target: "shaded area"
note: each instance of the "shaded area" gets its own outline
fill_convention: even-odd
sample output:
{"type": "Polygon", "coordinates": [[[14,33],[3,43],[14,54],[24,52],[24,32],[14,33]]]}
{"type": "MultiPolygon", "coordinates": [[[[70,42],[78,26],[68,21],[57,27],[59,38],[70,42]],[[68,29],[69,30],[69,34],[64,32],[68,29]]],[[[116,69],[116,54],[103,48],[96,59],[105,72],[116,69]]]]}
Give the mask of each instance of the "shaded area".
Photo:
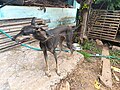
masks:
{"type": "Polygon", "coordinates": [[[0,3],[1,4],[7,3],[7,4],[14,5],[22,5],[25,6],[23,5],[28,6],[44,6],[57,7],[68,7],[73,5],[74,0],[1,0],[0,3]],[[10,3],[8,3],[8,2],[9,2],[10,3]]]}

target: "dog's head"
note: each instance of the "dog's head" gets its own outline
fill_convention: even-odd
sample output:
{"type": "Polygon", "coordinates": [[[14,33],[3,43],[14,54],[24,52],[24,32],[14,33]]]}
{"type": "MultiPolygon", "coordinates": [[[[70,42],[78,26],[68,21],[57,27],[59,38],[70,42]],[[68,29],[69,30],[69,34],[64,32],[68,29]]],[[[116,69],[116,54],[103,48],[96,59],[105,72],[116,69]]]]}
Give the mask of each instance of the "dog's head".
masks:
{"type": "Polygon", "coordinates": [[[33,35],[36,39],[40,38],[38,39],[41,40],[48,38],[48,36],[46,30],[41,27],[37,28],[34,35],[33,35]]]}

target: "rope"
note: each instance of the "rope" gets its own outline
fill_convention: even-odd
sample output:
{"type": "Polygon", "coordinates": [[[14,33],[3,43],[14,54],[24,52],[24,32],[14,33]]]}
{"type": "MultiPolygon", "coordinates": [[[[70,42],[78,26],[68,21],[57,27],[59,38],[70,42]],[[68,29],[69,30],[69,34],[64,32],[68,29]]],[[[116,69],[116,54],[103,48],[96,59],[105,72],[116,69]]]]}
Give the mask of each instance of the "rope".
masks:
{"type": "MultiPolygon", "coordinates": [[[[89,56],[94,57],[103,57],[111,59],[115,59],[120,60],[120,58],[113,56],[106,56],[98,54],[95,55],[89,54],[89,56]]],[[[16,41],[15,42],[17,43],[22,45],[20,46],[23,46],[27,48],[32,49],[38,51],[43,51],[39,48],[32,47],[26,44],[16,41]]],[[[1,34],[2,33],[12,40],[12,37],[8,34],[2,30],[0,29],[1,34]]],[[[64,50],[62,51],[69,52],[69,50],[68,50],[64,50]]],[[[60,51],[61,50],[56,49],[56,51],[60,51]]]]}
{"type": "Polygon", "coordinates": [[[88,58],[91,57],[103,57],[109,59],[113,59],[120,60],[120,58],[115,56],[107,56],[99,54],[94,54],[96,55],[92,54],[82,51],[78,52],[84,55],[84,57],[88,58]]]}
{"type": "MultiPolygon", "coordinates": [[[[41,48],[36,48],[23,43],[22,43],[18,41],[14,41],[18,44],[20,44],[20,45],[30,49],[38,51],[42,51],[41,48]]],[[[3,30],[0,29],[0,32],[5,35],[12,40],[12,37],[3,30]]],[[[62,51],[69,52],[69,50],[68,50],[64,50],[62,51]]],[[[61,51],[58,49],[56,49],[56,51],[61,51]]]]}

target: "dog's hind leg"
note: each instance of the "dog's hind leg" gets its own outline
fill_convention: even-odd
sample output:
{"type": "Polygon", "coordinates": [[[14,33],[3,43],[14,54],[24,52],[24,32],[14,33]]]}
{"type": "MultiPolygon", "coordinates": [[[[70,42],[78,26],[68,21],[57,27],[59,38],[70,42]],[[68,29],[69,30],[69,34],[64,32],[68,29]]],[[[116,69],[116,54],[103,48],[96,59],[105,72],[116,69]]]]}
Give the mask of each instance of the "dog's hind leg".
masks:
{"type": "Polygon", "coordinates": [[[72,46],[73,40],[72,42],[73,33],[74,32],[70,31],[68,32],[67,33],[66,38],[66,42],[67,46],[70,50],[71,51],[71,55],[72,55],[74,50],[73,49],[73,44],[72,46]]]}
{"type": "Polygon", "coordinates": [[[64,36],[60,36],[59,44],[60,50],[59,55],[63,49],[63,45],[62,44],[65,39],[65,37],[64,36]]]}
{"type": "Polygon", "coordinates": [[[48,58],[47,51],[45,50],[43,50],[45,60],[46,66],[45,74],[49,77],[51,77],[51,76],[48,63],[48,58]]]}

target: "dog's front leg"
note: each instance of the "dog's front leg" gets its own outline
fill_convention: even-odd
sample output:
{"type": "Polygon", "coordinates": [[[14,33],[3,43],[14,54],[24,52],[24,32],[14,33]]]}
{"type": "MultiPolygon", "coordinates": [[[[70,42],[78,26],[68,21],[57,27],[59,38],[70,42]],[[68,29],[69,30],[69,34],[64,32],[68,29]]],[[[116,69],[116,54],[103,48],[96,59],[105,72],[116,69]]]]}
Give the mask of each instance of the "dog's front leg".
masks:
{"type": "Polygon", "coordinates": [[[46,68],[45,73],[49,78],[51,75],[49,71],[48,58],[47,52],[46,43],[42,43],[40,42],[39,44],[43,52],[45,60],[46,66],[45,70],[46,68]]]}
{"type": "Polygon", "coordinates": [[[48,63],[48,59],[47,50],[43,50],[45,60],[46,66],[45,74],[49,77],[51,77],[51,76],[48,63]]]}
{"type": "Polygon", "coordinates": [[[58,76],[59,75],[60,77],[60,71],[59,70],[57,58],[57,55],[54,49],[53,54],[55,59],[56,65],[56,69],[55,70],[58,76]]]}

